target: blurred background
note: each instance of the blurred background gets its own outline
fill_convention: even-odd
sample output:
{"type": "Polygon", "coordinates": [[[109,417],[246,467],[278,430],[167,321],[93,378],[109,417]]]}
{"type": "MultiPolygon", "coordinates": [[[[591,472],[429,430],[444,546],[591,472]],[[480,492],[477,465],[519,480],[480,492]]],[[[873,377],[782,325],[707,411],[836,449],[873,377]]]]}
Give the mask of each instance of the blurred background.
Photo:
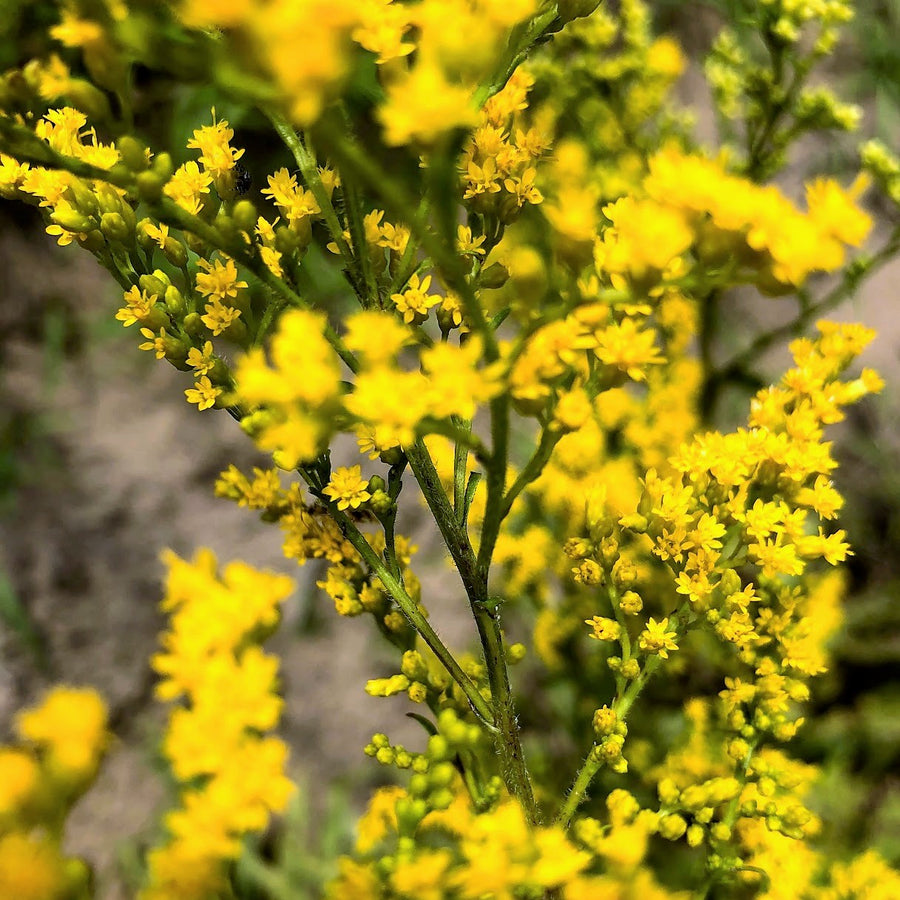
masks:
{"type": "MultiPolygon", "coordinates": [[[[287,704],[282,731],[293,747],[292,774],[304,785],[318,826],[308,838],[310,859],[334,853],[322,841],[339,843],[380,769],[363,756],[362,746],[389,721],[392,741],[415,743],[418,726],[403,717],[399,706],[373,702],[362,692],[366,679],[384,674],[387,659],[371,639],[369,620],[339,620],[326,596],[317,596],[313,566],[301,571],[282,557],[279,531],[260,523],[254,515],[212,495],[215,477],[232,462],[244,469],[264,462],[227,414],[198,412],[184,401],[185,377],[136,349],[136,335],[113,319],[121,295],[112,280],[78,247],[58,248],[32,208],[0,200],[0,739],[7,737],[14,713],[55,681],[96,686],[109,701],[117,740],[98,782],[70,819],[70,848],[96,864],[106,899],[132,896],[129,881],[141,843],[149,840],[167,798],[155,750],[164,711],[153,699],[149,664],[160,628],[160,548],[190,555],[197,546],[211,546],[223,560],[236,557],[298,576],[300,587],[274,646],[282,655],[287,704]]],[[[848,501],[842,519],[854,547],[845,627],[834,645],[835,667],[815,684],[812,720],[793,747],[800,756],[823,764],[826,780],[817,802],[822,815],[835,821],[844,847],[876,846],[894,866],[900,863],[900,460],[900,398],[900,262],[893,263],[832,318],[860,320],[878,329],[880,337],[863,359],[888,381],[884,395],[853,410],[849,422],[833,432],[842,466],[834,478],[848,501]]],[[[863,2],[827,77],[840,94],[864,108],[863,134],[879,137],[896,151],[900,128],[900,2],[863,2]]],[[[692,64],[682,80],[679,101],[697,111],[699,135],[714,136],[700,64],[719,23],[721,4],[651,3],[660,28],[677,36],[692,64]]],[[[163,85],[140,114],[151,145],[182,146],[216,99],[201,88],[163,85]]],[[[804,145],[786,175],[785,189],[798,196],[800,172],[813,168],[854,175],[851,141],[804,145]]],[[[257,129],[262,124],[218,103],[218,112],[232,121],[254,176],[288,163],[257,129]]],[[[427,534],[421,534],[419,566],[426,587],[446,584],[447,569],[427,534]]],[[[737,299],[731,313],[731,327],[762,326],[778,305],[737,299]]],[[[20,22],[0,18],[0,70],[21,63],[30,53],[13,39],[20,22]]],[[[457,647],[469,640],[468,622],[444,618],[439,625],[457,647]]],[[[776,378],[789,357],[781,346],[767,360],[766,370],[776,378]]],[[[19,15],[39,19],[42,6],[18,7],[19,15]]]]}

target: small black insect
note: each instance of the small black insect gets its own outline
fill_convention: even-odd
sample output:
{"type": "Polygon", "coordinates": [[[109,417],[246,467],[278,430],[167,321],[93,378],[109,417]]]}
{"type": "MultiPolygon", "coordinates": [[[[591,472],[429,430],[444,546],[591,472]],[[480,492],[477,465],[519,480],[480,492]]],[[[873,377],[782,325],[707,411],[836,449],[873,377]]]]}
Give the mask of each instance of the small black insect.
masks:
{"type": "Polygon", "coordinates": [[[236,163],[234,173],[234,187],[235,193],[242,196],[250,192],[252,182],[252,177],[249,171],[241,164],[236,163]]]}

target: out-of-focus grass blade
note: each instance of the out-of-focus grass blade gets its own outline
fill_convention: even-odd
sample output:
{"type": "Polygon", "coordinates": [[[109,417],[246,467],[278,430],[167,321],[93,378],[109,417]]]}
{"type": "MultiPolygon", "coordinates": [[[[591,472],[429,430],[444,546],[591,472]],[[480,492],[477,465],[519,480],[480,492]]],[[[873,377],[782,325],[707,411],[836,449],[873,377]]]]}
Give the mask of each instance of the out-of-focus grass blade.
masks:
{"type": "Polygon", "coordinates": [[[46,672],[48,668],[48,660],[45,642],[33,622],[5,572],[0,569],[0,623],[15,634],[24,647],[31,653],[35,662],[42,671],[46,672]]]}

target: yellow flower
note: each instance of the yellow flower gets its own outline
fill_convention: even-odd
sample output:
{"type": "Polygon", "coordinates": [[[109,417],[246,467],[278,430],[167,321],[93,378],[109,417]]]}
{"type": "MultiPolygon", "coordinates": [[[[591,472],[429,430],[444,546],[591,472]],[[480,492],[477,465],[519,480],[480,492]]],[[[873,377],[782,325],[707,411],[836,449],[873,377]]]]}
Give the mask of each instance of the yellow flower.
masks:
{"type": "Polygon", "coordinates": [[[454,346],[446,342],[438,343],[422,352],[421,359],[423,369],[427,374],[427,405],[429,414],[437,418],[445,418],[456,415],[466,419],[471,419],[479,405],[489,400],[502,389],[495,367],[477,368],[482,354],[481,340],[473,337],[462,346],[454,346]]]}
{"type": "Polygon", "coordinates": [[[336,502],[338,509],[342,510],[350,508],[356,509],[371,498],[371,494],[367,491],[368,481],[361,477],[361,467],[357,465],[350,467],[344,467],[334,470],[330,481],[323,491],[331,500],[336,502]]]}
{"type": "Polygon", "coordinates": [[[457,231],[457,246],[460,253],[466,253],[478,256],[485,256],[485,251],[482,246],[486,239],[486,235],[473,236],[471,227],[459,224],[457,231]]]}
{"type": "Polygon", "coordinates": [[[194,388],[185,390],[185,395],[188,402],[197,404],[200,411],[208,409],[213,407],[218,399],[223,393],[221,388],[212,384],[209,378],[204,375],[195,382],[194,388]]]}
{"type": "Polygon", "coordinates": [[[872,227],[871,217],[857,206],[855,202],[867,185],[866,176],[860,176],[851,188],[845,191],[832,179],[817,179],[806,187],[806,195],[810,218],[823,233],[845,244],[857,247],[862,244],[872,227]]]}
{"type": "Polygon", "coordinates": [[[243,149],[236,150],[230,146],[230,142],[234,135],[233,131],[225,120],[216,121],[214,108],[213,110],[213,124],[196,129],[187,145],[188,149],[199,149],[201,154],[199,160],[207,172],[214,178],[221,176],[231,171],[244,153],[243,149]]]}
{"type": "Polygon", "coordinates": [[[156,294],[150,294],[133,285],[124,295],[126,306],[119,309],[116,314],[116,319],[122,322],[124,326],[128,327],[138,322],[144,321],[149,317],[152,307],[159,299],[156,294]]]}
{"type": "Polygon", "coordinates": [[[603,364],[619,369],[635,381],[642,381],[646,379],[645,366],[660,364],[664,361],[659,349],[655,345],[655,334],[652,330],[644,329],[632,318],[625,318],[621,323],[608,326],[596,333],[597,345],[593,351],[603,364]]]}
{"type": "Polygon", "coordinates": [[[203,195],[208,194],[212,183],[212,175],[207,171],[201,170],[196,162],[190,161],[180,166],[175,172],[163,188],[163,193],[191,214],[196,215],[200,210],[203,200],[203,195]]]}
{"type": "Polygon", "coordinates": [[[107,713],[105,703],[96,691],[59,686],[50,691],[39,706],[19,713],[16,722],[16,730],[23,739],[38,745],[46,750],[52,763],[66,774],[81,777],[92,775],[111,737],[107,731],[107,713]]]}
{"type": "Polygon", "coordinates": [[[205,313],[200,320],[208,327],[214,336],[218,336],[232,326],[241,315],[241,310],[223,304],[214,296],[211,301],[205,304],[205,313]]]}
{"type": "Polygon", "coordinates": [[[69,881],[66,869],[67,862],[62,856],[58,846],[39,833],[29,834],[13,831],[0,836],[0,897],[4,900],[52,900],[65,896],[69,881]]]}
{"type": "Polygon", "coordinates": [[[212,296],[216,300],[224,301],[229,298],[236,298],[240,290],[248,287],[247,281],[238,280],[238,274],[236,265],[232,259],[227,259],[224,264],[218,259],[211,264],[202,258],[198,260],[198,265],[205,271],[197,273],[196,280],[197,291],[204,297],[212,296]]]}
{"type": "Polygon", "coordinates": [[[651,617],[639,638],[639,647],[647,653],[657,654],[664,659],[668,659],[668,650],[677,650],[678,646],[675,641],[677,632],[668,630],[669,621],[667,617],[658,622],[651,617]]]}
{"type": "Polygon", "coordinates": [[[435,63],[420,59],[409,72],[397,78],[388,85],[386,102],[378,109],[377,115],[383,126],[385,143],[393,146],[412,143],[430,144],[443,134],[457,128],[467,128],[476,125],[479,117],[472,104],[470,88],[450,82],[441,68],[435,63]]]}
{"type": "Polygon", "coordinates": [[[213,348],[212,342],[207,340],[201,350],[193,347],[189,350],[187,358],[187,363],[194,371],[197,376],[204,376],[208,375],[215,365],[217,360],[213,348]]]}
{"type": "Polygon", "coordinates": [[[398,322],[396,317],[386,312],[372,310],[356,313],[347,319],[347,331],[343,339],[348,349],[362,356],[371,367],[391,363],[403,347],[412,337],[410,330],[398,322]]]}
{"type": "Polygon", "coordinates": [[[22,750],[10,747],[0,747],[0,820],[10,814],[15,814],[27,801],[38,785],[39,769],[35,759],[28,753],[22,750]]]}
{"type": "Polygon", "coordinates": [[[427,294],[432,280],[431,275],[427,275],[420,281],[418,274],[413,274],[403,292],[392,294],[391,299],[407,324],[421,324],[427,316],[430,308],[440,302],[441,297],[427,294]]]}
{"type": "Polygon", "coordinates": [[[621,628],[618,623],[611,619],[599,616],[595,616],[588,620],[584,623],[590,625],[592,630],[590,637],[602,641],[611,641],[618,640],[621,634],[621,628]]]}
{"type": "Polygon", "coordinates": [[[141,333],[147,340],[143,343],[139,345],[139,349],[154,352],[157,359],[161,359],[165,358],[167,350],[167,346],[170,340],[164,329],[160,329],[158,334],[146,328],[142,328],[141,333]]]}

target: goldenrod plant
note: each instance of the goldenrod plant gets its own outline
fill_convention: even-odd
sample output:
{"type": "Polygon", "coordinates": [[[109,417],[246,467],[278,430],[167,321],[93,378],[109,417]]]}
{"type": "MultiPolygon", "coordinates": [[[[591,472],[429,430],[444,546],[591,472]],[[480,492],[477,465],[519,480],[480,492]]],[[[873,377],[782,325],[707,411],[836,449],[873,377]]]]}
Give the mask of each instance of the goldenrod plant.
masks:
{"type": "MultiPolygon", "coordinates": [[[[287,559],[317,563],[318,585],[342,617],[364,617],[394,651],[394,668],[364,685],[371,698],[393,698],[363,755],[393,772],[357,823],[354,848],[313,891],[332,900],[592,900],[674,898],[891,898],[900,896],[900,875],[878,853],[827,850],[813,798],[819,769],[790,755],[814,681],[829,665],[829,641],[841,628],[848,554],[829,429],[883,381],[857,362],[875,332],[827,317],[900,248],[900,162],[884,144],[858,140],[857,171],[844,180],[809,172],[802,201],[776,182],[799,138],[854,132],[861,117],[815,78],[854,12],[850,0],[769,0],[734,3],[704,67],[719,123],[719,144],[702,146],[671,91],[688,62],[673,39],[655,35],[643,0],[420,0],[67,0],[31,11],[7,2],[34,53],[0,80],[0,195],[39,208],[51,236],[89,251],[122,287],[117,318],[143,349],[186,373],[185,400],[206,416],[223,409],[272,462],[268,467],[222,472],[215,491],[280,528],[287,559]],[[409,494],[422,502],[450,560],[441,599],[472,622],[472,647],[451,649],[431,622],[407,526],[409,494]],[[149,146],[141,92],[151,82],[213,85],[218,107],[176,146],[149,146]],[[780,323],[723,337],[721,326],[738,287],[780,323]],[[268,137],[273,168],[259,172],[223,109],[249,116],[268,137]],[[425,730],[416,749],[391,741],[389,722],[411,707],[425,730]],[[772,385],[757,374],[763,353],[787,344],[794,364],[772,385]],[[722,396],[743,390],[741,426],[723,425],[722,396]],[[882,196],[878,224],[867,210],[866,197],[882,196]],[[344,281],[338,297],[327,274],[335,269],[344,281]]],[[[142,900],[307,896],[262,861],[236,867],[244,840],[288,807],[287,749],[275,733],[280,711],[278,660],[260,647],[277,626],[292,580],[199,551],[191,562],[166,553],[168,629],[153,660],[160,699],[174,703],[162,747],[181,795],[163,822],[166,837],[147,854],[142,900]]],[[[58,840],[66,811],[96,771],[106,739],[98,698],[64,686],[19,720],[20,743],[0,754],[0,859],[2,900],[89,897],[86,867],[63,857],[58,840]]]]}

